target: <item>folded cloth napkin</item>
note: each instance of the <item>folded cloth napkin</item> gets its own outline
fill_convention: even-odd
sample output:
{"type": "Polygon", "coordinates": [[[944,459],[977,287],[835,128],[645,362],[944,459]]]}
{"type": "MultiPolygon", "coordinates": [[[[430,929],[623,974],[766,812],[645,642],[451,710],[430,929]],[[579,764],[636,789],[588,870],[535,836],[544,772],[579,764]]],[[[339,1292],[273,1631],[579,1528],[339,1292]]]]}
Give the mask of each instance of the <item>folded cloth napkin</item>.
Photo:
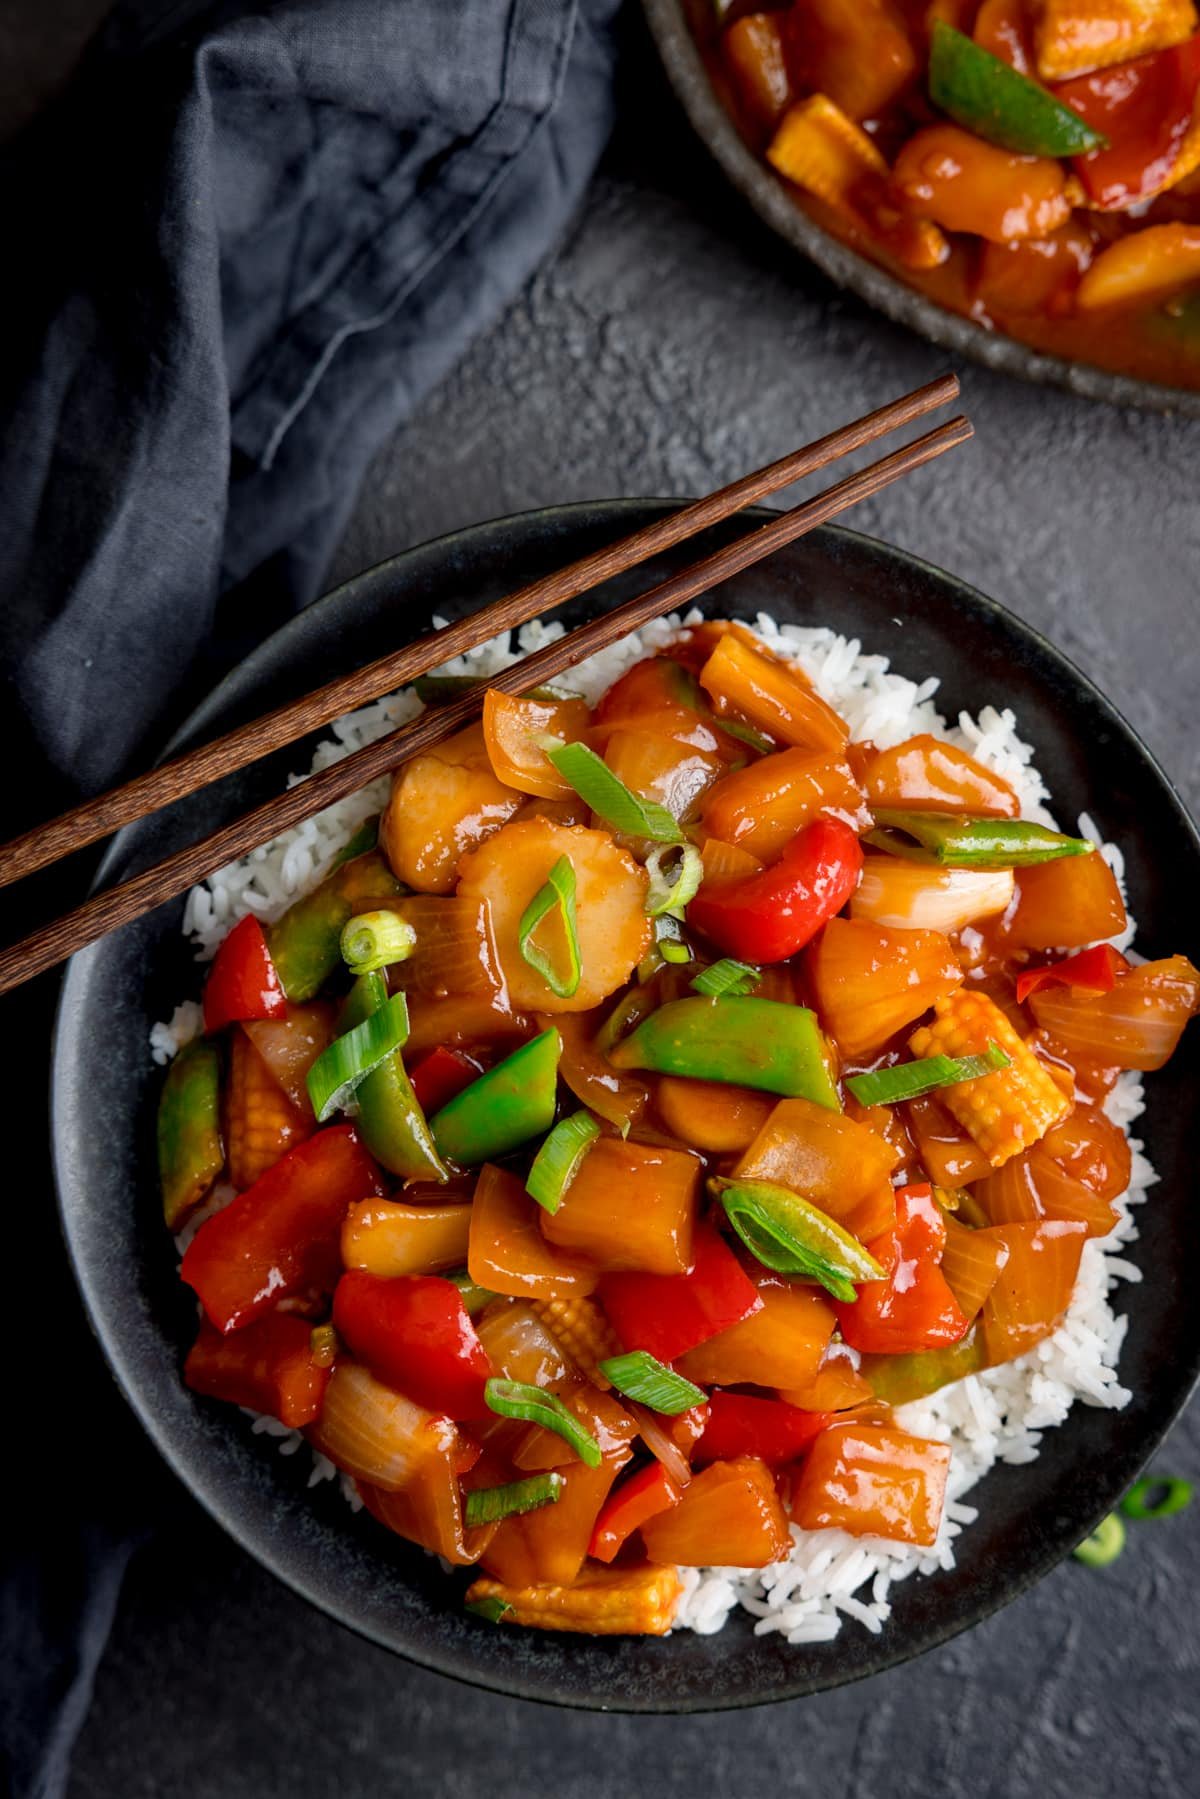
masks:
{"type": "MultiPolygon", "coordinates": [[[[7,255],[5,348],[0,370],[0,673],[0,754],[25,777],[7,788],[3,835],[130,770],[191,695],[296,607],[315,597],[371,454],[517,291],[575,207],[611,126],[616,0],[287,0],[274,5],[120,3],[68,94],[0,158],[7,255]]],[[[41,1421],[37,1483],[85,1515],[6,1536],[14,1556],[0,1601],[0,1729],[12,1793],[47,1799],[61,1791],[130,1544],[143,1521],[129,1493],[113,1504],[113,1457],[82,1480],[78,1449],[41,1421]],[[108,1496],[101,1516],[87,1515],[99,1488],[108,1496]]],[[[17,1266],[63,1267],[49,1215],[47,1164],[40,1142],[25,1174],[40,1202],[21,1219],[29,1237],[17,1266]]],[[[24,1091],[6,1091],[9,1118],[39,1116],[46,1063],[26,1034],[24,1091]]],[[[74,1366],[76,1414],[91,1430],[116,1402],[74,1366]]],[[[79,1364],[92,1354],[82,1329],[69,1347],[79,1364]]],[[[78,1308],[63,1277],[61,1307],[78,1308]]]]}

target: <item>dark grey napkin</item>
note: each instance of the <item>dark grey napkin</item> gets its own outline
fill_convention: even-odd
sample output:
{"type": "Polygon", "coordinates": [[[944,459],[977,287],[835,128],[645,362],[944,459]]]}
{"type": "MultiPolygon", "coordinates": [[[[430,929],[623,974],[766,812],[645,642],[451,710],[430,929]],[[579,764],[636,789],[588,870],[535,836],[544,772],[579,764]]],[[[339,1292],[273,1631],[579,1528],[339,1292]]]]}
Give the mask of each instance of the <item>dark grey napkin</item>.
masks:
{"type": "MultiPolygon", "coordinates": [[[[569,218],[610,130],[616,0],[297,0],[263,6],[128,0],[117,8],[69,94],[0,158],[0,202],[5,220],[4,351],[0,363],[0,751],[6,771],[3,836],[141,764],[185,702],[296,607],[315,597],[371,454],[515,293],[569,218]]],[[[46,1026],[54,985],[45,980],[3,1009],[5,1041],[21,1045],[5,1094],[9,1131],[9,1271],[20,1271],[5,1330],[24,1377],[10,1379],[7,1445],[22,1460],[25,1513],[6,1528],[0,1611],[0,1754],[14,1795],[60,1795],[131,1545],[180,1505],[115,1398],[81,1322],[55,1228],[43,1128],[46,1026]]],[[[4,937],[75,897],[61,877],[0,908],[4,937]]]]}

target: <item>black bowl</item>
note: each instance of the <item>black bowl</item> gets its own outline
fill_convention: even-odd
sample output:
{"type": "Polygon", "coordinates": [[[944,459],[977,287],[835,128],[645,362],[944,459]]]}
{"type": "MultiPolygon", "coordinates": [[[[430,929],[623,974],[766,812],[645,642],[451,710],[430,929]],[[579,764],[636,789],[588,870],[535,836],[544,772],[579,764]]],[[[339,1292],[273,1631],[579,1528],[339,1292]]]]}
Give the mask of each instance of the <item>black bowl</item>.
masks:
{"type": "Polygon", "coordinates": [[[1200,418],[1200,393],[1123,375],[1039,351],[939,306],[824,230],[795,203],[782,180],[747,145],[715,92],[687,20],[684,0],[642,0],[665,71],[691,123],[732,184],[779,237],[808,257],[830,278],[894,320],[955,353],[1020,378],[1065,389],[1080,396],[1155,411],[1200,418]]]}
{"type": "MultiPolygon", "coordinates": [[[[65,976],[52,1083],[57,1172],[64,1232],[90,1319],[121,1388],[170,1466],[235,1539],[301,1594],[367,1636],[427,1667],[504,1693],[597,1709],[680,1711],[735,1707],[811,1693],[891,1666],[974,1624],[1048,1571],[1111,1507],[1165,1434],[1200,1370],[1200,1322],[1187,1273],[1200,1259],[1200,1209],[1193,1204],[1191,1136],[1200,1049],[1196,1036],[1151,1084],[1146,1134],[1162,1179],[1144,1213],[1136,1255],[1154,1279],[1119,1293],[1130,1323],[1120,1371],[1135,1397],[1123,1414],[1078,1408],[1031,1465],[994,1470],[977,1491],[981,1518],[962,1538],[956,1570],[896,1588],[894,1618],[878,1638],[849,1621],[833,1644],[790,1648],[777,1637],[757,1638],[744,1614],[713,1638],[683,1633],[666,1640],[569,1638],[494,1628],[461,1612],[458,1580],[363,1516],[354,1519],[329,1485],[306,1491],[305,1474],[227,1408],[195,1398],[180,1382],[180,1363],[196,1321],[159,1214],[152,1131],[159,1076],[148,1059],[148,1027],[197,990],[198,972],[180,932],[179,901],[77,955],[65,976]]],[[[837,625],[912,674],[940,672],[946,709],[1010,703],[1067,820],[1086,808],[1125,851],[1145,951],[1197,950],[1193,895],[1200,884],[1200,842],[1167,780],[1106,700],[1050,645],[995,603],[912,557],[850,532],[826,528],[746,573],[711,598],[711,611],[837,625]]],[[[390,649],[428,626],[433,613],[453,618],[664,513],[665,502],[626,502],[565,507],[476,527],[403,554],[356,578],[291,622],[244,663],[182,727],[173,748],[188,746],[390,649]]],[[[306,765],[300,749],[121,833],[101,869],[104,882],[129,874],[278,789],[286,767],[306,765]]],[[[563,612],[569,625],[692,557],[681,549],[563,612]]],[[[735,523],[708,535],[708,547],[741,529],[735,523]]]]}

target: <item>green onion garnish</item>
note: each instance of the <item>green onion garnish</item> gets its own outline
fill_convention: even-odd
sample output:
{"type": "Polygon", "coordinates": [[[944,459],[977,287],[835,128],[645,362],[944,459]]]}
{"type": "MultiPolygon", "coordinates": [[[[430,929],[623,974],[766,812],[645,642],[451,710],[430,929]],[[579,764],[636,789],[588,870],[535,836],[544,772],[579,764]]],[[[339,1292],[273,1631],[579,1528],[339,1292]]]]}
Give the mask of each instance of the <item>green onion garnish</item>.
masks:
{"type": "Polygon", "coordinates": [[[718,1179],[710,1182],[735,1230],[755,1258],[775,1272],[811,1279],[827,1289],[835,1298],[850,1303],[856,1299],[856,1283],[885,1279],[884,1270],[859,1242],[826,1214],[788,1188],[757,1180],[728,1181],[718,1179]]]}
{"type": "Polygon", "coordinates": [[[599,1467],[602,1452],[596,1439],[556,1395],[528,1383],[493,1377],[485,1383],[484,1395],[488,1409],[500,1416],[530,1422],[549,1430],[561,1437],[588,1467],[599,1467]]]}
{"type": "Polygon", "coordinates": [[[876,829],[868,835],[867,842],[888,852],[912,860],[945,866],[996,869],[1031,866],[1060,858],[1094,853],[1094,845],[1085,839],[1069,837],[1028,821],[971,817],[884,808],[875,810],[876,829]]]}
{"type": "Polygon", "coordinates": [[[350,919],[342,931],[340,942],[341,955],[350,973],[356,976],[369,973],[407,959],[412,953],[416,943],[416,933],[411,924],[397,913],[381,910],[357,915],[350,919]]]}
{"type": "Polygon", "coordinates": [[[332,1042],[313,1063],[307,1074],[306,1085],[317,1123],[324,1123],[335,1112],[346,1108],[359,1084],[386,1058],[406,1042],[409,1026],[407,1005],[404,993],[399,991],[356,1027],[332,1042]]]}
{"type": "Polygon", "coordinates": [[[473,1281],[466,1269],[457,1271],[446,1276],[458,1289],[468,1315],[473,1317],[499,1295],[481,1286],[473,1281]]]}
{"type": "Polygon", "coordinates": [[[523,959],[539,973],[556,997],[569,998],[577,992],[581,977],[581,960],[576,915],[576,878],[572,864],[566,856],[560,856],[551,869],[548,877],[523,912],[518,929],[518,945],[523,959]],[[532,941],[534,930],[555,907],[559,911],[565,936],[567,971],[565,977],[557,972],[551,958],[532,941]]]}
{"type": "Polygon", "coordinates": [[[549,1133],[535,1157],[525,1184],[527,1192],[549,1213],[555,1213],[589,1149],[600,1133],[599,1124],[585,1108],[560,1120],[549,1133]]]}
{"type": "Polygon", "coordinates": [[[723,959],[698,973],[690,983],[693,990],[708,997],[714,998],[728,995],[741,997],[751,993],[761,980],[760,970],[754,966],[732,959],[723,959]]]}
{"type": "Polygon", "coordinates": [[[1151,1477],[1141,1480],[1133,1486],[1120,1502],[1120,1510],[1130,1519],[1141,1521],[1157,1521],[1171,1516],[1181,1511],[1189,1505],[1193,1497],[1193,1484],[1179,1477],[1151,1477]],[[1151,1503],[1151,1496],[1156,1493],[1161,1495],[1156,1502],[1151,1503]]]}
{"type": "Polygon", "coordinates": [[[644,1404],[654,1411],[668,1415],[681,1414],[704,1402],[707,1396],[704,1391],[647,1352],[636,1351],[609,1358],[599,1363],[600,1370],[618,1391],[628,1398],[644,1404]]]}
{"type": "Polygon", "coordinates": [[[658,944],[658,948],[664,962],[673,965],[682,965],[692,961],[692,953],[687,943],[669,939],[665,939],[658,944]]]}
{"type": "Polygon", "coordinates": [[[496,1487],[472,1490],[465,1497],[465,1524],[470,1527],[492,1523],[512,1515],[522,1514],[558,1501],[565,1485],[565,1478],[559,1473],[547,1472],[496,1487]]]}
{"type": "Polygon", "coordinates": [[[647,915],[656,918],[667,915],[680,920],[687,904],[697,894],[703,878],[703,863],[699,850],[691,843],[680,846],[669,845],[651,852],[646,861],[649,884],[644,906],[647,915]],[[672,879],[663,872],[663,860],[681,846],[681,858],[675,868],[672,879]]]}
{"type": "Polygon", "coordinates": [[[665,963],[685,964],[693,959],[693,953],[680,920],[667,912],[653,919],[653,943],[636,969],[638,985],[646,985],[665,963]]]}
{"type": "Polygon", "coordinates": [[[543,737],[538,740],[553,766],[591,808],[619,833],[669,844],[681,844],[684,840],[681,828],[669,811],[657,802],[637,796],[613,773],[596,753],[581,742],[564,743],[552,737],[543,737]]]}
{"type": "Polygon", "coordinates": [[[493,1624],[498,1624],[514,1609],[511,1603],[491,1595],[483,1597],[476,1601],[468,1601],[463,1605],[466,1611],[493,1624]]]}
{"type": "Polygon", "coordinates": [[[985,1054],[960,1058],[937,1055],[847,1078],[846,1085],[859,1103],[865,1106],[890,1104],[918,1097],[933,1090],[980,1078],[1010,1065],[1010,1057],[996,1044],[991,1041],[985,1054]]]}
{"type": "Polygon", "coordinates": [[[1104,1567],[1116,1560],[1125,1546],[1126,1534],[1125,1526],[1119,1514],[1113,1513],[1105,1517],[1092,1533],[1076,1546],[1073,1552],[1074,1557],[1086,1565],[1094,1567],[1104,1567]]]}

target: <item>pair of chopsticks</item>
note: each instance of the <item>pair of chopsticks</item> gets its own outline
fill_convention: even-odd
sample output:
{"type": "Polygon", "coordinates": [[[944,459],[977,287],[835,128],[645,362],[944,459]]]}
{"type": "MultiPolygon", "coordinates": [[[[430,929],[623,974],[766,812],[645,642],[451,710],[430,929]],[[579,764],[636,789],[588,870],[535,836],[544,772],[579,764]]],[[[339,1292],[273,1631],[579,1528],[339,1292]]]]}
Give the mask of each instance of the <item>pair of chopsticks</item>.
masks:
{"type": "MultiPolygon", "coordinates": [[[[958,380],[948,374],[676,512],[368,665],[95,798],[0,846],[0,886],[11,883],[304,737],[347,711],[376,699],[507,630],[513,629],[734,515],[738,511],[945,405],[959,394],[958,380]]],[[[54,920],[0,954],[0,994],[37,975],[98,938],[132,921],[243,855],[456,732],[480,713],[485,686],[517,694],[557,676],[627,634],[710,589],[971,437],[971,423],[960,415],[527,657],[517,664],[279,794],[222,828],[54,920]]]]}

